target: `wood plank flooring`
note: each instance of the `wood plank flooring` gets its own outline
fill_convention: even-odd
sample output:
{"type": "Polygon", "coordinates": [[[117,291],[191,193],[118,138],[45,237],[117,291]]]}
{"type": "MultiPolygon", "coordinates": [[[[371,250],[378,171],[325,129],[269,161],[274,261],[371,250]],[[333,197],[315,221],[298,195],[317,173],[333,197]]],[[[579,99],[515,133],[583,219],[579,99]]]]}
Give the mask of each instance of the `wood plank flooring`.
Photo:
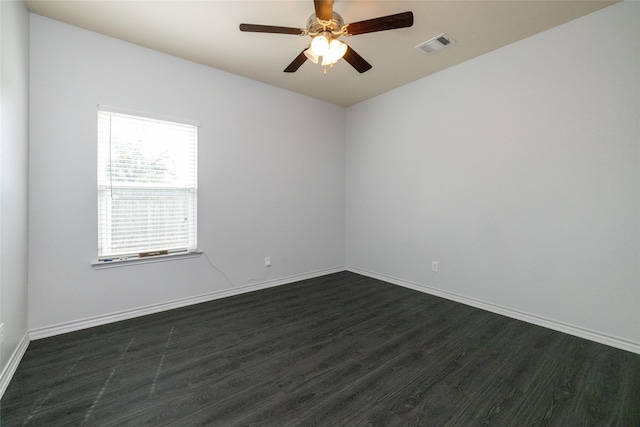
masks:
{"type": "Polygon", "coordinates": [[[640,426],[640,356],[348,272],[313,279],[32,342],[0,403],[1,426],[191,426],[198,425],[225,426],[476,426],[640,426]]]}

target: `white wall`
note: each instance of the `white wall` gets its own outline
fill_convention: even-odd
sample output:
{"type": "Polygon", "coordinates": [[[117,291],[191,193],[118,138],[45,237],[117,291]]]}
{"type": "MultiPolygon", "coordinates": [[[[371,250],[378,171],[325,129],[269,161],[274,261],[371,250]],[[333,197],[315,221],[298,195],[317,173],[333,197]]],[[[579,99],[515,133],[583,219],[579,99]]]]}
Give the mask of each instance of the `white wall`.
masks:
{"type": "MultiPolygon", "coordinates": [[[[24,2],[2,1],[0,5],[1,27],[0,68],[0,269],[0,323],[5,323],[4,341],[0,350],[0,372],[4,371],[12,361],[17,364],[21,355],[15,355],[21,343],[26,346],[27,320],[27,257],[28,175],[28,129],[29,89],[28,85],[29,63],[29,15],[24,2]]],[[[0,395],[2,394],[4,382],[11,374],[0,378],[0,395]]]]}
{"type": "Polygon", "coordinates": [[[233,291],[235,287],[259,283],[266,273],[263,257],[270,256],[273,264],[265,281],[283,281],[344,268],[344,121],[345,109],[47,19],[31,14],[31,103],[29,301],[29,328],[36,331],[64,324],[217,292],[233,291]],[[199,138],[199,246],[232,281],[233,286],[208,264],[206,257],[95,271],[90,265],[97,252],[96,139],[96,105],[103,104],[200,121],[199,138]],[[308,130],[310,121],[320,115],[325,124],[336,129],[334,140],[308,130]]]}
{"type": "Polygon", "coordinates": [[[623,2],[359,104],[347,109],[347,268],[469,302],[484,302],[488,308],[537,321],[609,338],[640,350],[640,86],[640,3],[623,2]],[[439,272],[431,273],[431,261],[439,261],[439,272]]]}

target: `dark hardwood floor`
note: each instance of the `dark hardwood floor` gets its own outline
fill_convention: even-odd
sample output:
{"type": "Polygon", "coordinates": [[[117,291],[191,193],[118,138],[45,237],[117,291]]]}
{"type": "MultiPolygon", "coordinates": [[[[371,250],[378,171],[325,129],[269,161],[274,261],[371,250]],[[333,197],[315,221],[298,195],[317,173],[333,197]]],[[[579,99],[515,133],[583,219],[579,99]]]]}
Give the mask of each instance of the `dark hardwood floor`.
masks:
{"type": "Polygon", "coordinates": [[[32,342],[0,403],[1,426],[70,426],[74,425],[123,426],[263,425],[268,426],[384,426],[388,425],[427,426],[640,426],[640,355],[634,354],[351,273],[344,272],[32,342]]]}

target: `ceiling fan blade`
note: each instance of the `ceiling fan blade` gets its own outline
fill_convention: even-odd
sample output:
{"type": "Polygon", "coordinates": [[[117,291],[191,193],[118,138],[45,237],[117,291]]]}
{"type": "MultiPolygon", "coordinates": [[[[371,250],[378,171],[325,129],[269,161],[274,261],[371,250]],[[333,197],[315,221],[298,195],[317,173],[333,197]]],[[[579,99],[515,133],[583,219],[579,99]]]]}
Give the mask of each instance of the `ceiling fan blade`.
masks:
{"type": "Polygon", "coordinates": [[[413,24],[413,13],[409,11],[401,13],[353,23],[347,25],[347,33],[350,35],[355,35],[374,32],[390,30],[400,28],[411,27],[413,24]]]}
{"type": "Polygon", "coordinates": [[[265,25],[249,24],[243,24],[245,23],[239,25],[240,31],[247,32],[273,33],[283,34],[302,35],[306,35],[306,30],[296,28],[265,25]]]}
{"type": "Polygon", "coordinates": [[[305,49],[285,68],[284,72],[291,73],[297,71],[300,67],[307,59],[306,55],[304,53],[305,49]]]}
{"type": "Polygon", "coordinates": [[[332,0],[314,0],[314,4],[316,13],[316,17],[321,20],[327,21],[331,21],[333,16],[332,5],[332,0]]]}
{"type": "Polygon", "coordinates": [[[363,73],[367,71],[372,68],[372,65],[370,64],[361,56],[350,47],[348,46],[345,54],[342,58],[346,61],[356,69],[359,73],[363,73]]]}

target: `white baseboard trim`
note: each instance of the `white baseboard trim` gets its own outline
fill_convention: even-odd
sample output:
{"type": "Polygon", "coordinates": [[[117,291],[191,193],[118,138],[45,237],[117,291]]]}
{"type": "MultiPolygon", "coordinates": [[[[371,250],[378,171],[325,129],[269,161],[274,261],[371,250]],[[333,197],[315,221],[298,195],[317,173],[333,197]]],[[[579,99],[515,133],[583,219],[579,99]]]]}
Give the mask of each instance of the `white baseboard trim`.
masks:
{"type": "Polygon", "coordinates": [[[639,354],[640,354],[640,343],[634,342],[621,338],[609,335],[549,319],[543,317],[522,312],[498,305],[470,298],[457,294],[437,289],[421,284],[354,267],[347,266],[346,270],[355,273],[425,293],[440,297],[474,307],[547,328],[596,342],[602,344],[639,354]]]}
{"type": "Polygon", "coordinates": [[[4,393],[17,369],[20,362],[25,353],[30,342],[28,331],[24,336],[11,356],[7,364],[0,375],[0,400],[4,393]]]}
{"type": "Polygon", "coordinates": [[[345,267],[335,267],[283,278],[270,280],[252,284],[222,290],[176,300],[118,312],[50,326],[33,329],[29,331],[29,339],[35,340],[102,325],[143,316],[205,302],[282,285],[339,272],[344,271],[345,267]]]}

